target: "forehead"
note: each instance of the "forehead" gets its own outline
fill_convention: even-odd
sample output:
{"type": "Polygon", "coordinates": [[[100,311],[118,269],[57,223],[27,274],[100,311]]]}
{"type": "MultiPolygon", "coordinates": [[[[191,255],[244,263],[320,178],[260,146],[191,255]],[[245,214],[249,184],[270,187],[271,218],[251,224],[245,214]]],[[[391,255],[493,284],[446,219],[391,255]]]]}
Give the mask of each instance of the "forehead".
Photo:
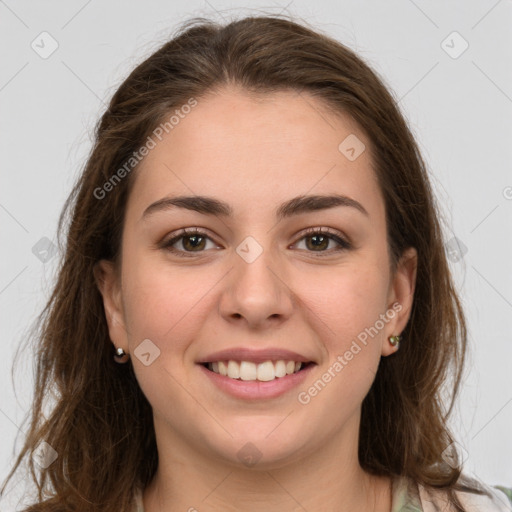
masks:
{"type": "Polygon", "coordinates": [[[177,123],[162,136],[162,140],[155,139],[156,145],[143,160],[135,173],[135,181],[128,205],[140,212],[151,202],[170,194],[207,195],[219,197],[233,205],[235,211],[257,205],[262,211],[293,196],[311,193],[319,194],[336,192],[364,201],[371,215],[382,213],[380,194],[369,153],[370,142],[358,125],[347,115],[332,111],[325,103],[305,92],[283,91],[255,95],[238,88],[228,87],[197,99],[197,105],[180,116],[177,123]],[[353,158],[354,152],[346,154],[347,147],[355,150],[357,158],[353,158]]]}

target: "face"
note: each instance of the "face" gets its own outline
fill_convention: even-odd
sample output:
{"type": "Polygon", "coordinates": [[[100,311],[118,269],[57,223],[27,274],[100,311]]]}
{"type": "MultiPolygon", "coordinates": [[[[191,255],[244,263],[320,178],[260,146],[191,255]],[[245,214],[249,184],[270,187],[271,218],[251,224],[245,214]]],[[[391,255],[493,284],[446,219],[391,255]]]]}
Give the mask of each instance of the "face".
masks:
{"type": "Polygon", "coordinates": [[[101,261],[97,275],[104,302],[112,343],[129,353],[140,386],[153,407],[156,433],[203,455],[239,465],[258,459],[260,466],[276,467],[317,451],[335,439],[355,444],[362,402],[373,381],[381,359],[395,352],[387,337],[401,333],[408,320],[414,288],[416,257],[414,249],[405,254],[395,274],[390,274],[384,203],[369,156],[370,140],[348,116],[336,115],[311,96],[290,91],[252,97],[241,89],[227,89],[205,97],[152,149],[138,169],[126,208],[120,267],[101,261]],[[320,196],[307,202],[292,199],[302,196],[320,196]],[[199,195],[216,201],[197,201],[199,195]],[[182,195],[196,199],[176,201],[182,195]]]}

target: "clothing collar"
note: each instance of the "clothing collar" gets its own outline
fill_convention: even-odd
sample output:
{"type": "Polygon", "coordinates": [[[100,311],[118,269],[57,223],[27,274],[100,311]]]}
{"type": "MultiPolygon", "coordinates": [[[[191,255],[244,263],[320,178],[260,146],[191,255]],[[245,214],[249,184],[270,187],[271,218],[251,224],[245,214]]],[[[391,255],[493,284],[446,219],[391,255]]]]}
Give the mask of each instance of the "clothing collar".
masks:
{"type": "MultiPolygon", "coordinates": [[[[406,477],[399,476],[392,479],[392,505],[391,512],[423,512],[418,491],[418,487],[406,477]]],[[[143,492],[141,488],[136,490],[135,499],[135,505],[134,512],[144,512],[143,503],[143,492]]]]}

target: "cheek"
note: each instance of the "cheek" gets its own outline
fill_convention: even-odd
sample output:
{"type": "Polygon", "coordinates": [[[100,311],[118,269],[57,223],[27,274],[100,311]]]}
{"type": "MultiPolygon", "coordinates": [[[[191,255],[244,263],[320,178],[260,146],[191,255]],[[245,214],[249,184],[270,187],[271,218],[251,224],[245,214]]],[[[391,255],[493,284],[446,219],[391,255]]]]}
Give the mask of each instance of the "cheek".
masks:
{"type": "Polygon", "coordinates": [[[218,279],[210,272],[202,270],[198,267],[188,268],[172,265],[162,259],[134,254],[123,261],[123,289],[125,318],[131,346],[135,346],[144,339],[149,338],[165,353],[178,353],[183,350],[196,331],[200,328],[203,302],[206,292],[214,287],[218,279]]]}
{"type": "MultiPolygon", "coordinates": [[[[204,286],[213,286],[213,282],[200,285],[201,281],[193,271],[162,263],[148,256],[138,258],[133,254],[123,261],[123,280],[124,314],[128,335],[129,349],[134,358],[134,369],[140,387],[152,405],[158,410],[167,410],[169,398],[184,412],[188,406],[178,383],[187,378],[185,367],[183,363],[187,350],[192,340],[197,339],[197,334],[203,322],[201,315],[202,298],[205,292],[204,286]],[[152,344],[145,342],[149,349],[150,364],[145,366],[143,359],[138,360],[137,354],[143,351],[138,348],[144,340],[150,340],[152,344]]],[[[212,281],[211,276],[205,278],[212,281]]]]}
{"type": "MultiPolygon", "coordinates": [[[[179,339],[190,338],[201,328],[201,321],[206,320],[208,313],[205,309],[214,307],[213,301],[221,300],[217,293],[223,288],[219,280],[225,272],[225,267],[201,266],[189,267],[168,263],[163,259],[137,255],[135,250],[123,262],[123,288],[125,320],[132,343],[147,338],[162,341],[171,339],[180,347],[179,339]]],[[[300,265],[287,272],[291,290],[300,301],[292,315],[291,323],[309,312],[313,314],[307,322],[323,329],[327,338],[335,337],[336,342],[357,336],[362,330],[373,325],[386,306],[387,283],[383,268],[370,258],[362,257],[346,265],[317,267],[310,265],[300,265]],[[301,312],[301,301],[307,307],[301,312]]],[[[286,286],[283,293],[291,293],[286,286]]]]}
{"type": "Polygon", "coordinates": [[[342,345],[334,348],[338,348],[367,328],[374,325],[380,314],[385,312],[387,292],[387,276],[384,269],[378,264],[370,260],[365,261],[361,259],[356,262],[335,268],[317,270],[307,277],[305,273],[298,272],[294,281],[294,291],[297,295],[308,307],[323,327],[325,333],[330,334],[331,344],[342,345]]]}
{"type": "MultiPolygon", "coordinates": [[[[385,271],[378,265],[368,262],[364,266],[360,260],[360,265],[350,265],[324,276],[317,274],[315,278],[297,287],[301,296],[308,299],[306,311],[310,309],[313,314],[309,317],[315,320],[314,330],[325,356],[318,371],[299,391],[298,400],[300,404],[299,410],[311,418],[325,418],[325,410],[329,410],[329,432],[332,434],[355,413],[367,394],[374,380],[381,357],[381,342],[384,330],[372,331],[386,307],[387,284],[385,271]]],[[[310,435],[314,435],[318,425],[309,421],[306,429],[311,428],[310,435]]]]}

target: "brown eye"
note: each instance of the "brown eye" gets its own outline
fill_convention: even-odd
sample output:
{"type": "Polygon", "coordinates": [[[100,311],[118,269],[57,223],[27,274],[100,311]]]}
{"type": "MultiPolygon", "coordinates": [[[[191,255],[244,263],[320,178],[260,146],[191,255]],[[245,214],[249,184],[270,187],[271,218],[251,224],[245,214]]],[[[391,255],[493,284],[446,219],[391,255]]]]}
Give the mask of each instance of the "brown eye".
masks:
{"type": "Polygon", "coordinates": [[[338,235],[326,229],[313,228],[307,231],[306,233],[299,241],[305,240],[306,249],[310,252],[324,253],[331,254],[331,253],[343,250],[347,250],[351,248],[351,244],[338,235]],[[338,245],[335,247],[331,250],[328,250],[331,242],[338,245]]]}
{"type": "Polygon", "coordinates": [[[306,242],[306,246],[310,249],[316,250],[317,249],[328,249],[329,243],[332,239],[330,237],[323,235],[318,234],[314,235],[308,235],[305,239],[311,243],[306,242]]]}
{"type": "MultiPolygon", "coordinates": [[[[194,229],[184,229],[167,241],[161,243],[161,248],[180,256],[189,257],[194,256],[194,253],[202,253],[211,248],[218,248],[210,237],[204,232],[194,227],[194,229]],[[208,241],[212,242],[213,247],[207,247],[208,241]]],[[[317,253],[316,256],[330,255],[334,252],[352,249],[351,244],[339,235],[334,233],[327,229],[310,228],[296,244],[305,241],[305,251],[310,252],[317,253]],[[334,244],[334,248],[329,246],[334,244]]]]}
{"type": "Polygon", "coordinates": [[[194,256],[186,253],[200,253],[205,251],[206,247],[207,241],[212,241],[213,248],[217,247],[206,233],[202,232],[197,229],[184,229],[174,237],[162,243],[161,248],[165,249],[180,256],[194,256]]]}
{"type": "Polygon", "coordinates": [[[192,251],[204,249],[206,238],[201,236],[195,235],[188,235],[179,237],[183,240],[183,246],[187,251],[190,250],[192,251]]]}

